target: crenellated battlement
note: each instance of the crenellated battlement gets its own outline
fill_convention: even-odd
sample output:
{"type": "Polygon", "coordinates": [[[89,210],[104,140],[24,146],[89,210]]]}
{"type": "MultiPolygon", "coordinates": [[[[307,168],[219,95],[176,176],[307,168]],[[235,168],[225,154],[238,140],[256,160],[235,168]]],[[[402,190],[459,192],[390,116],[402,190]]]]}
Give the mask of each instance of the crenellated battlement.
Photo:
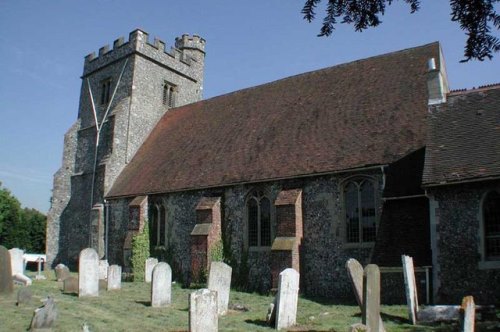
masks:
{"type": "Polygon", "coordinates": [[[183,72],[200,60],[199,57],[193,56],[193,51],[197,51],[201,52],[201,57],[204,57],[205,51],[205,40],[197,35],[190,36],[185,34],[175,39],[175,45],[167,50],[165,42],[155,37],[152,43],[149,40],[149,34],[141,29],[136,29],[130,33],[127,42],[122,36],[113,42],[113,46],[111,49],[109,44],[100,48],[97,55],[93,52],[85,56],[83,77],[111,63],[129,55],[137,53],[180,71],[183,72]]]}

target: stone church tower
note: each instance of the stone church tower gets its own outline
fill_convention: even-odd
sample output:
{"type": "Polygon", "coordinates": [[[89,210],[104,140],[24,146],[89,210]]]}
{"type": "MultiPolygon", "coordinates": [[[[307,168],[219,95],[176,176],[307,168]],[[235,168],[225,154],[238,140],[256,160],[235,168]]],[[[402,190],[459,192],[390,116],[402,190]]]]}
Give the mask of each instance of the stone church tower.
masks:
{"type": "Polygon", "coordinates": [[[121,38],[115,41],[111,50],[108,45],[101,48],[97,57],[94,52],[85,57],[79,109],[77,120],[65,135],[62,167],[55,173],[52,202],[47,221],[47,246],[46,251],[48,263],[53,265],[59,262],[70,264],[75,263],[81,248],[94,247],[101,257],[105,257],[105,206],[104,197],[123,168],[129,162],[162,115],[170,108],[198,101],[202,98],[205,42],[201,37],[184,35],[175,41],[175,46],[169,52],[165,52],[165,43],[156,39],[150,44],[147,32],[136,30],[129,34],[128,42],[121,38]]]}

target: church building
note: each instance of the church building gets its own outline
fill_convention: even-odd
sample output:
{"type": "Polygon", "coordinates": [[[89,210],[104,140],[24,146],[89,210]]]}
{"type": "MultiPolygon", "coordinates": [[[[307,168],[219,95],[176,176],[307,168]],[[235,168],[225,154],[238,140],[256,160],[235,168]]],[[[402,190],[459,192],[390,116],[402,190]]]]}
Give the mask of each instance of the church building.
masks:
{"type": "MultiPolygon", "coordinates": [[[[222,257],[233,268],[233,286],[264,293],[276,287],[279,271],[291,266],[301,273],[301,292],[310,296],[326,296],[339,299],[353,297],[345,266],[346,259],[355,258],[363,264],[375,263],[382,267],[401,267],[401,254],[412,256],[434,301],[458,303],[464,295],[473,295],[478,303],[500,302],[500,84],[466,91],[449,91],[444,58],[437,42],[318,70],[208,99],[202,100],[205,40],[197,35],[176,37],[175,46],[167,51],[164,42],[157,39],[151,42],[146,31],[134,30],[126,41],[122,38],[85,58],[78,119],[65,135],[63,163],[54,178],[53,202],[47,220],[47,256],[50,264],[75,264],[82,248],[95,247],[101,258],[130,270],[131,240],[148,223],[152,254],[171,265],[175,279],[185,284],[202,279],[211,259],[222,257]]],[[[390,285],[391,276],[383,274],[382,279],[390,285]]]]}

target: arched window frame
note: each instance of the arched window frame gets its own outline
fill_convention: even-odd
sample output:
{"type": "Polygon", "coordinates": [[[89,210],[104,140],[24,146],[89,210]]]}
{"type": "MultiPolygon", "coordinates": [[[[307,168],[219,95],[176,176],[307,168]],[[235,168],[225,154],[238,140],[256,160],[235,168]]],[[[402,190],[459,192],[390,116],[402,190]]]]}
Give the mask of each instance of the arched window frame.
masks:
{"type": "Polygon", "coordinates": [[[167,227],[166,222],[166,210],[162,203],[156,203],[151,206],[150,220],[151,230],[151,240],[154,247],[166,246],[166,240],[167,236],[166,231],[167,227]]]}
{"type": "Polygon", "coordinates": [[[500,190],[498,189],[496,190],[489,190],[483,194],[480,204],[479,219],[480,223],[479,232],[479,251],[481,256],[481,260],[479,263],[479,268],[484,269],[500,269],[500,255],[492,255],[488,252],[487,247],[487,242],[495,237],[500,236],[500,234],[494,234],[488,233],[488,228],[486,224],[493,221],[491,220],[487,220],[486,210],[488,207],[488,200],[491,199],[491,195],[496,194],[500,195],[500,190]]]}
{"type": "Polygon", "coordinates": [[[247,195],[245,201],[245,247],[251,251],[270,250],[274,237],[275,215],[275,207],[273,203],[274,201],[268,191],[260,189],[252,189],[247,195]],[[250,242],[250,223],[251,222],[249,214],[250,212],[249,205],[252,201],[257,203],[257,245],[250,242]],[[265,232],[262,217],[262,204],[264,200],[268,200],[269,206],[269,211],[268,218],[269,222],[268,226],[269,236],[269,240],[266,242],[262,237],[265,232]]]}
{"type": "Polygon", "coordinates": [[[342,239],[345,247],[372,247],[375,243],[376,237],[378,230],[380,218],[380,213],[379,209],[380,203],[380,197],[378,187],[378,182],[376,178],[371,176],[366,176],[354,175],[343,180],[340,185],[341,191],[341,195],[342,213],[341,217],[342,227],[342,239]],[[350,184],[354,184],[357,188],[357,197],[358,209],[362,209],[361,202],[361,193],[360,189],[364,183],[369,182],[373,188],[373,203],[375,222],[375,233],[373,239],[367,240],[363,240],[363,227],[362,216],[359,220],[358,225],[358,232],[357,241],[349,241],[347,213],[347,203],[346,190],[350,184]]]}

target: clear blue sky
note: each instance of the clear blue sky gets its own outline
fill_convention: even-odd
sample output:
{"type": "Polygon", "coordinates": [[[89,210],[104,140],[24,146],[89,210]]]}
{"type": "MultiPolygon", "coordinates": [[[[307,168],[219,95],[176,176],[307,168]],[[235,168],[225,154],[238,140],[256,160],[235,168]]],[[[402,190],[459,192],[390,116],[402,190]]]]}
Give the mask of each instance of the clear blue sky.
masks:
{"type": "Polygon", "coordinates": [[[150,38],[158,37],[166,42],[168,47],[172,46],[175,37],[185,33],[202,35],[207,41],[204,97],[206,98],[305,72],[435,41],[440,41],[444,52],[451,89],[466,88],[500,82],[500,53],[491,61],[461,64],[465,35],[456,23],[450,21],[449,0],[424,0],[418,13],[410,15],[402,0],[389,7],[380,27],[359,33],[350,26],[339,26],[331,38],[316,38],[321,22],[321,18],[310,24],[303,20],[300,13],[303,1],[268,0],[238,1],[231,0],[133,1],[126,0],[82,1],[0,0],[0,181],[18,197],[24,207],[32,207],[44,212],[48,211],[52,185],[52,177],[61,164],[64,133],[76,119],[78,107],[84,56],[122,36],[128,37],[128,33],[137,28],[141,28],[150,34],[150,38]]]}

